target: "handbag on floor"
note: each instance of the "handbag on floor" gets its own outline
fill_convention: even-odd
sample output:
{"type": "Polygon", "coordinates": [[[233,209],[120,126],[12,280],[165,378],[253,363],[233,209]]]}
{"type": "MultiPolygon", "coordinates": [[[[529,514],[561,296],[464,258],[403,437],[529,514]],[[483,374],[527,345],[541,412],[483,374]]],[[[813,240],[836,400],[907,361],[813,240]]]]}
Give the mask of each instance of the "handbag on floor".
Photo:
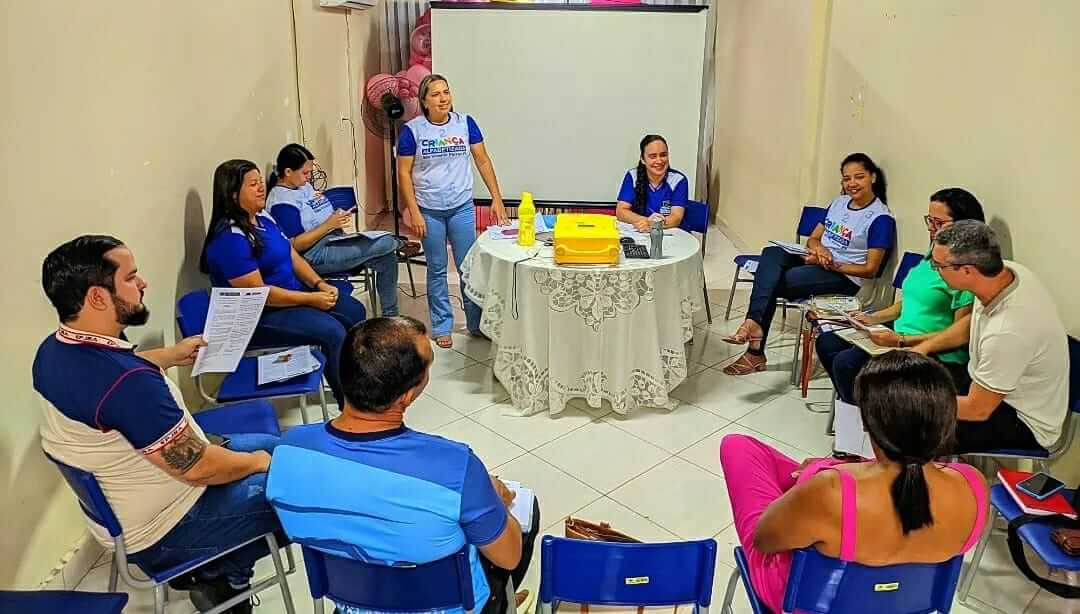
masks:
{"type": "MultiPolygon", "coordinates": [[[[595,523],[577,518],[567,517],[564,522],[564,534],[566,538],[594,541],[625,543],[642,543],[641,541],[614,529],[606,522],[595,523]]],[[[588,614],[589,610],[588,604],[580,604],[580,614],[588,614]]],[[[645,608],[640,605],[637,609],[637,614],[643,614],[645,608]]]]}

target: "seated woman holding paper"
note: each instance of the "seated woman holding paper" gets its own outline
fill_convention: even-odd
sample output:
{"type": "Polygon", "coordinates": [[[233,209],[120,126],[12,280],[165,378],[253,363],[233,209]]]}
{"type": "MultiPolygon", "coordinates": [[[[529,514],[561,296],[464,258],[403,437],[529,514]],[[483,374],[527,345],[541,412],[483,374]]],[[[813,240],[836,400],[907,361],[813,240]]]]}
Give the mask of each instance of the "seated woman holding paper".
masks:
{"type": "Polygon", "coordinates": [[[210,275],[214,287],[269,287],[269,295],[252,342],[261,345],[318,345],[328,360],[325,368],[326,378],[340,407],[342,402],[337,360],[348,328],[364,320],[365,312],[363,305],[349,295],[347,283],[344,291],[322,279],[292,246],[270,215],[265,212],[265,185],[256,164],[245,160],[229,160],[219,165],[215,171],[213,185],[213,208],[200,262],[201,271],[210,275]]]}
{"type": "Polygon", "coordinates": [[[758,596],[775,612],[779,612],[791,565],[791,550],[813,547],[826,556],[878,566],[908,563],[939,563],[966,552],[978,542],[987,514],[988,495],[985,480],[972,466],[956,463],[935,463],[934,459],[951,452],[956,426],[956,402],[950,377],[940,363],[914,352],[893,351],[871,359],[854,385],[862,418],[876,457],[868,462],[840,463],[831,459],[808,459],[801,464],[759,441],[746,435],[728,435],[721,441],[719,455],[724,475],[740,476],[727,483],[736,532],[749,564],[750,579],[758,596]]]}
{"type": "Polygon", "coordinates": [[[808,255],[795,255],[778,246],[770,246],[763,250],[755,275],[745,320],[734,333],[722,339],[730,344],[749,344],[748,351],[722,371],[730,375],[744,375],[764,370],[767,364],[764,349],[778,298],[797,300],[831,294],[854,296],[863,284],[877,275],[887,252],[895,243],[895,221],[886,204],[886,182],[884,172],[865,153],[852,153],[841,163],[842,195],[833,200],[828,208],[824,223],[818,224],[807,242],[808,255]]]}
{"type": "Polygon", "coordinates": [[[293,246],[311,265],[314,270],[322,275],[345,274],[365,266],[375,273],[375,280],[382,315],[390,316],[398,314],[397,280],[398,276],[397,239],[388,233],[378,233],[374,238],[360,234],[346,234],[345,229],[351,225],[355,211],[335,210],[330,201],[311,185],[314,156],[306,147],[294,143],[285,146],[277,155],[276,164],[267,181],[268,194],[266,207],[283,233],[289,238],[293,246]]]}
{"type": "Polygon", "coordinates": [[[663,136],[650,134],[645,136],[639,143],[640,155],[636,169],[630,169],[624,176],[617,200],[616,215],[618,220],[631,224],[640,232],[648,232],[651,222],[656,219],[663,220],[665,229],[680,226],[688,200],[688,180],[682,173],[670,167],[667,143],[663,136]]]}
{"type": "MultiPolygon", "coordinates": [[[[911,269],[901,287],[901,298],[888,308],[872,313],[855,314],[855,319],[868,326],[893,323],[892,330],[884,328],[869,332],[870,340],[880,346],[918,349],[920,344],[936,336],[946,350],[934,355],[954,377],[966,381],[967,347],[973,299],[972,293],[951,289],[943,280],[939,272],[933,270],[928,254],[920,263],[911,269]]],[[[822,364],[832,380],[840,399],[847,403],[854,403],[853,383],[857,374],[870,358],[869,354],[831,331],[818,337],[816,348],[822,364]]],[[[956,221],[968,219],[984,221],[984,213],[981,205],[974,195],[961,188],[946,188],[931,194],[928,213],[924,218],[932,245],[936,233],[956,221]]]]}

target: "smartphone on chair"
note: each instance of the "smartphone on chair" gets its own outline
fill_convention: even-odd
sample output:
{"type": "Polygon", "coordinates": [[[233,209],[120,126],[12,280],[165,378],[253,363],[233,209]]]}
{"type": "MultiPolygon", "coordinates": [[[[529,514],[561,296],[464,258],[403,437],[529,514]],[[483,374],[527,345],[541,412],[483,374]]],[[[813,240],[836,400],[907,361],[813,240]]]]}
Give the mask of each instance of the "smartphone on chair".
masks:
{"type": "Polygon", "coordinates": [[[1017,489],[1029,496],[1037,500],[1044,500],[1055,494],[1064,487],[1063,483],[1045,473],[1039,472],[1024,480],[1017,483],[1017,489]]]}

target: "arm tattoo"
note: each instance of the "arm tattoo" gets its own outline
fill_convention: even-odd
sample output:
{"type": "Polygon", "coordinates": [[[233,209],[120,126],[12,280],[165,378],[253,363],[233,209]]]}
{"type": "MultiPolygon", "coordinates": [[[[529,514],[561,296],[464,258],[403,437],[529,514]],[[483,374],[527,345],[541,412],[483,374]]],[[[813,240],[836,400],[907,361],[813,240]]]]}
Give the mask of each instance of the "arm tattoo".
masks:
{"type": "Polygon", "coordinates": [[[168,466],[182,474],[185,473],[201,459],[205,452],[207,444],[196,436],[189,428],[175,441],[161,450],[162,457],[168,466]]]}

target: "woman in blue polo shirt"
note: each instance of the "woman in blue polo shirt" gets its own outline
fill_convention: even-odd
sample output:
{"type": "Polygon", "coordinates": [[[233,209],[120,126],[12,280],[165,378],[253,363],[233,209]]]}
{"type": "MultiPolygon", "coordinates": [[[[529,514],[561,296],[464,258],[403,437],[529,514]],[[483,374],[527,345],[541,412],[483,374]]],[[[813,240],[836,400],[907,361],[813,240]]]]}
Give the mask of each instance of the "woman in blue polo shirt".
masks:
{"type": "Polygon", "coordinates": [[[323,280],[297,252],[265,209],[265,184],[256,164],[245,160],[229,160],[219,165],[215,171],[213,185],[213,208],[200,263],[201,270],[210,275],[214,287],[270,287],[267,302],[252,341],[257,344],[318,345],[326,357],[325,374],[339,407],[343,407],[338,370],[338,359],[347,329],[365,319],[364,306],[350,296],[348,285],[341,289],[323,280]]]}
{"type": "Polygon", "coordinates": [[[619,220],[633,225],[640,232],[647,232],[654,218],[663,220],[665,228],[679,227],[688,201],[688,180],[682,173],[670,167],[667,141],[662,136],[651,134],[645,136],[639,143],[640,155],[637,167],[626,172],[619,192],[616,213],[619,220]]]}
{"type": "MultiPolygon", "coordinates": [[[[473,200],[473,176],[470,162],[475,165],[491,196],[491,212],[496,224],[506,224],[507,217],[492,163],[487,153],[480,130],[473,117],[453,111],[452,98],[446,77],[431,73],[419,84],[418,97],[423,114],[408,122],[402,129],[397,148],[400,194],[403,205],[410,213],[412,224],[422,242],[427,262],[427,295],[433,335],[440,348],[451,348],[454,316],[448,292],[447,271],[447,241],[449,241],[459,271],[465,256],[475,241],[475,212],[473,200]]],[[[481,308],[470,300],[463,291],[462,296],[467,328],[471,335],[479,335],[481,308]]]]}
{"type": "Polygon", "coordinates": [[[397,239],[388,233],[373,239],[360,235],[347,235],[345,229],[352,226],[354,211],[335,210],[329,200],[311,185],[314,157],[310,150],[300,144],[292,143],[284,147],[278,154],[274,171],[267,182],[268,192],[266,209],[295,248],[319,274],[329,275],[349,273],[364,265],[376,274],[375,281],[379,297],[380,314],[384,316],[398,315],[397,280],[398,276],[397,239]]]}

